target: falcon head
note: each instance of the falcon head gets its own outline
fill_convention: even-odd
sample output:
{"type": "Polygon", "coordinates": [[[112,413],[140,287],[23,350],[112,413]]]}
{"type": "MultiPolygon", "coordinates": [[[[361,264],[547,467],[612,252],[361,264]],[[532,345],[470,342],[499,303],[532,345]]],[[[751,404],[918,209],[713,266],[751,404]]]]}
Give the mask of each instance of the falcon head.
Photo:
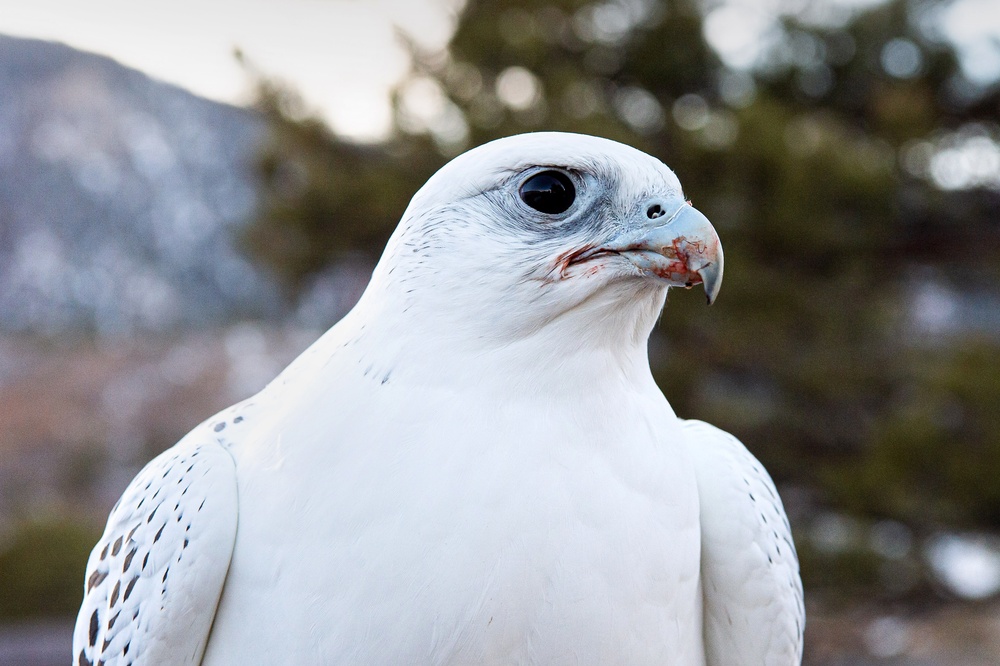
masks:
{"type": "Polygon", "coordinates": [[[676,175],[660,161],[640,151],[610,140],[578,134],[542,132],[502,138],[471,150],[442,167],[414,196],[373,277],[372,287],[402,300],[401,309],[427,313],[482,338],[524,335],[557,321],[576,319],[592,329],[596,318],[631,330],[643,340],[657,319],[669,287],[703,284],[710,305],[720,290],[723,271],[723,252],[715,228],[685,198],[676,175]]]}

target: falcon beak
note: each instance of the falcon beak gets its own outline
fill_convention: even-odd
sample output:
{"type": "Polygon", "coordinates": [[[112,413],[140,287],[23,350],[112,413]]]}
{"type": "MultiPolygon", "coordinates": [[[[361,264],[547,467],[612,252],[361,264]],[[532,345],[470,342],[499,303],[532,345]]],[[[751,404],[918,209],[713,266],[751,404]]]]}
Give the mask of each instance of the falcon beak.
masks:
{"type": "Polygon", "coordinates": [[[641,227],[627,231],[623,235],[599,249],[604,252],[615,252],[626,258],[642,272],[663,280],[673,286],[691,287],[696,284],[703,283],[709,305],[714,303],[721,287],[724,262],[723,250],[716,230],[702,213],[686,202],[668,208],[661,199],[653,199],[644,207],[645,218],[641,227]]]}

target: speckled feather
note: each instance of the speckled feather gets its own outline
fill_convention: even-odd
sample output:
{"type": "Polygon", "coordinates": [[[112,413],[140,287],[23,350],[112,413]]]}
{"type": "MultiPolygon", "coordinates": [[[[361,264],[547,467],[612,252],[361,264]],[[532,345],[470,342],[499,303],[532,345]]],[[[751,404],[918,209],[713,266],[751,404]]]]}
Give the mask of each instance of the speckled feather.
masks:
{"type": "Polygon", "coordinates": [[[802,654],[805,613],[797,556],[786,514],[773,482],[764,468],[739,440],[724,431],[701,421],[684,421],[688,449],[695,463],[701,502],[702,574],[707,662],[711,666],[781,666],[800,662],[802,654]]]}
{"type": "Polygon", "coordinates": [[[74,633],[74,665],[200,664],[231,556],[237,521],[235,473],[232,458],[204,426],[152,461],[134,479],[112,511],[105,532],[91,554],[87,567],[85,594],[74,633]]]}

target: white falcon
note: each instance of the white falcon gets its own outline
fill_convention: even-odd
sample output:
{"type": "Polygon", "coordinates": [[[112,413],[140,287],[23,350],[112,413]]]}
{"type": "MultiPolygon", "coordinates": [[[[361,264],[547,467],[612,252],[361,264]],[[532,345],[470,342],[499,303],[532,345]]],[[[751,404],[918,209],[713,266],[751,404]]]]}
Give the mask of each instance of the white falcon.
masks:
{"type": "Polygon", "coordinates": [[[655,158],[610,140],[572,134],[534,133],[499,140],[469,151],[444,167],[414,196],[357,306],[257,395],[216,415],[146,466],[123,494],[88,562],[83,603],[74,634],[73,664],[570,664],[783,665],[800,663],[804,616],[797,558],[781,502],[766,471],[735,438],[707,424],[678,419],[651,376],[646,343],[671,287],[703,283],[710,303],[720,288],[724,257],[717,234],[706,218],[686,202],[675,174],[655,158]]]}

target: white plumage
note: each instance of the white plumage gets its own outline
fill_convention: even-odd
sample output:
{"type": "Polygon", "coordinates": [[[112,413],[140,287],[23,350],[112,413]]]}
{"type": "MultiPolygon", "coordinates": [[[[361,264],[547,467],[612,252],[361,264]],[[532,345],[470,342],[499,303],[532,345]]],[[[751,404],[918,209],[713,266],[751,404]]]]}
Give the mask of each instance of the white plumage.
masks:
{"type": "Polygon", "coordinates": [[[722,278],[722,252],[714,228],[684,201],[676,176],[659,161],[618,143],[579,135],[540,133],[502,139],[464,154],[439,171],[414,197],[358,305],[258,395],[215,416],[148,465],[126,489],[88,563],[86,593],[74,637],[74,664],[418,663],[431,664],[794,664],[800,661],[804,616],[796,556],[782,505],[766,472],[736,439],[710,426],[677,418],[651,377],[645,344],[671,286],[704,282],[711,302],[722,278]]]}

